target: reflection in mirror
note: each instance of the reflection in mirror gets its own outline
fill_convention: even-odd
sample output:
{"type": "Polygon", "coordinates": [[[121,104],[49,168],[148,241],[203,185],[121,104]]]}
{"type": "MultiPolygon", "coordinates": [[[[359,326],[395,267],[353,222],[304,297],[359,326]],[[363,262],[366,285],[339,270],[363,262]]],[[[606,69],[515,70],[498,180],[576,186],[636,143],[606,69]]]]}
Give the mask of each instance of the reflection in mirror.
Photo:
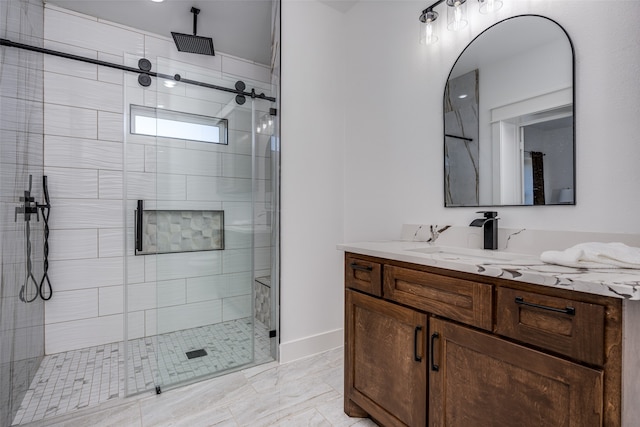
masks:
{"type": "Polygon", "coordinates": [[[444,119],[444,199],[446,207],[463,206],[540,205],[575,204],[575,143],[573,98],[574,60],[572,45],[565,31],[555,21],[539,16],[526,15],[514,17],[500,22],[483,32],[466,47],[452,68],[445,88],[443,109],[444,119]]]}

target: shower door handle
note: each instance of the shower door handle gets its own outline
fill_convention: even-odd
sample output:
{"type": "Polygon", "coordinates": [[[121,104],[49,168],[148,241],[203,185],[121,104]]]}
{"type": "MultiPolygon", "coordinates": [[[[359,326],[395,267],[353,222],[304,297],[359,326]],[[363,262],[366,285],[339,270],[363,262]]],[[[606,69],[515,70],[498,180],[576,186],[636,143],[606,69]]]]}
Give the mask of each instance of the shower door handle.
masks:
{"type": "Polygon", "coordinates": [[[136,252],[143,250],[142,246],[143,236],[143,214],[144,200],[137,200],[137,207],[135,219],[135,235],[136,233],[135,242],[135,246],[136,252]]]}

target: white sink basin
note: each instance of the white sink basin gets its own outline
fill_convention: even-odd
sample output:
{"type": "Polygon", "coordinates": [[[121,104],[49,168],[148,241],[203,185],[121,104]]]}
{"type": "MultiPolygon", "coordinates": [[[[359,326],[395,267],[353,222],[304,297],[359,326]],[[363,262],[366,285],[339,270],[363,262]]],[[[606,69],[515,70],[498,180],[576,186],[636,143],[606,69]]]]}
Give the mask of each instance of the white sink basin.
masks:
{"type": "Polygon", "coordinates": [[[488,262],[495,263],[504,263],[517,264],[529,263],[533,261],[538,261],[537,256],[489,250],[463,248],[439,246],[429,246],[420,248],[408,249],[408,251],[432,255],[437,259],[468,262],[475,263],[484,263],[488,262]]]}

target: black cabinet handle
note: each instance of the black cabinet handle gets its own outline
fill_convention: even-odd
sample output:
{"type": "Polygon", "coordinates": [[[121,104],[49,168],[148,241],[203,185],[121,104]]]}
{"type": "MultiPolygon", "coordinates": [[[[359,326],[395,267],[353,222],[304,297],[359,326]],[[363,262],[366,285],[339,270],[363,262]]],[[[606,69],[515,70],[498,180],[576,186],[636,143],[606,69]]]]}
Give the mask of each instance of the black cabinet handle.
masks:
{"type": "Polygon", "coordinates": [[[416,326],[414,332],[414,359],[417,363],[422,361],[422,357],[418,355],[418,335],[422,330],[422,326],[416,326]]]}
{"type": "Polygon", "coordinates": [[[135,247],[136,251],[143,251],[142,245],[143,237],[143,214],[144,200],[137,200],[137,207],[135,219],[135,231],[136,235],[135,240],[135,247]]]}
{"type": "Polygon", "coordinates": [[[371,272],[373,269],[373,267],[369,266],[365,266],[359,265],[356,263],[351,263],[350,266],[352,269],[357,270],[366,271],[371,272]]]}
{"type": "Polygon", "coordinates": [[[569,315],[575,315],[575,308],[570,306],[563,309],[552,307],[536,304],[524,301],[523,297],[515,297],[515,304],[522,305],[536,308],[549,311],[561,313],[569,315]]]}
{"type": "Polygon", "coordinates": [[[436,372],[439,371],[439,366],[435,364],[435,353],[434,355],[435,340],[439,338],[439,333],[435,332],[431,335],[430,351],[431,357],[431,370],[436,372]]]}

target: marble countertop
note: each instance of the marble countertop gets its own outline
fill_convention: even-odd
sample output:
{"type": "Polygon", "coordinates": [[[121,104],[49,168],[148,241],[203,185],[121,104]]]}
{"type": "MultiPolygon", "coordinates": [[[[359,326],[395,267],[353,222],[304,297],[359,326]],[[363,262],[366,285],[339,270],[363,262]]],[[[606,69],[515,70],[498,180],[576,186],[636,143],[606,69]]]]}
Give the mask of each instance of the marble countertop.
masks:
{"type": "Polygon", "coordinates": [[[452,270],[558,288],[630,300],[640,300],[640,270],[616,268],[596,269],[575,268],[543,263],[538,256],[502,251],[471,249],[433,245],[423,242],[399,241],[380,241],[343,244],[338,245],[338,249],[342,251],[452,270]]]}

